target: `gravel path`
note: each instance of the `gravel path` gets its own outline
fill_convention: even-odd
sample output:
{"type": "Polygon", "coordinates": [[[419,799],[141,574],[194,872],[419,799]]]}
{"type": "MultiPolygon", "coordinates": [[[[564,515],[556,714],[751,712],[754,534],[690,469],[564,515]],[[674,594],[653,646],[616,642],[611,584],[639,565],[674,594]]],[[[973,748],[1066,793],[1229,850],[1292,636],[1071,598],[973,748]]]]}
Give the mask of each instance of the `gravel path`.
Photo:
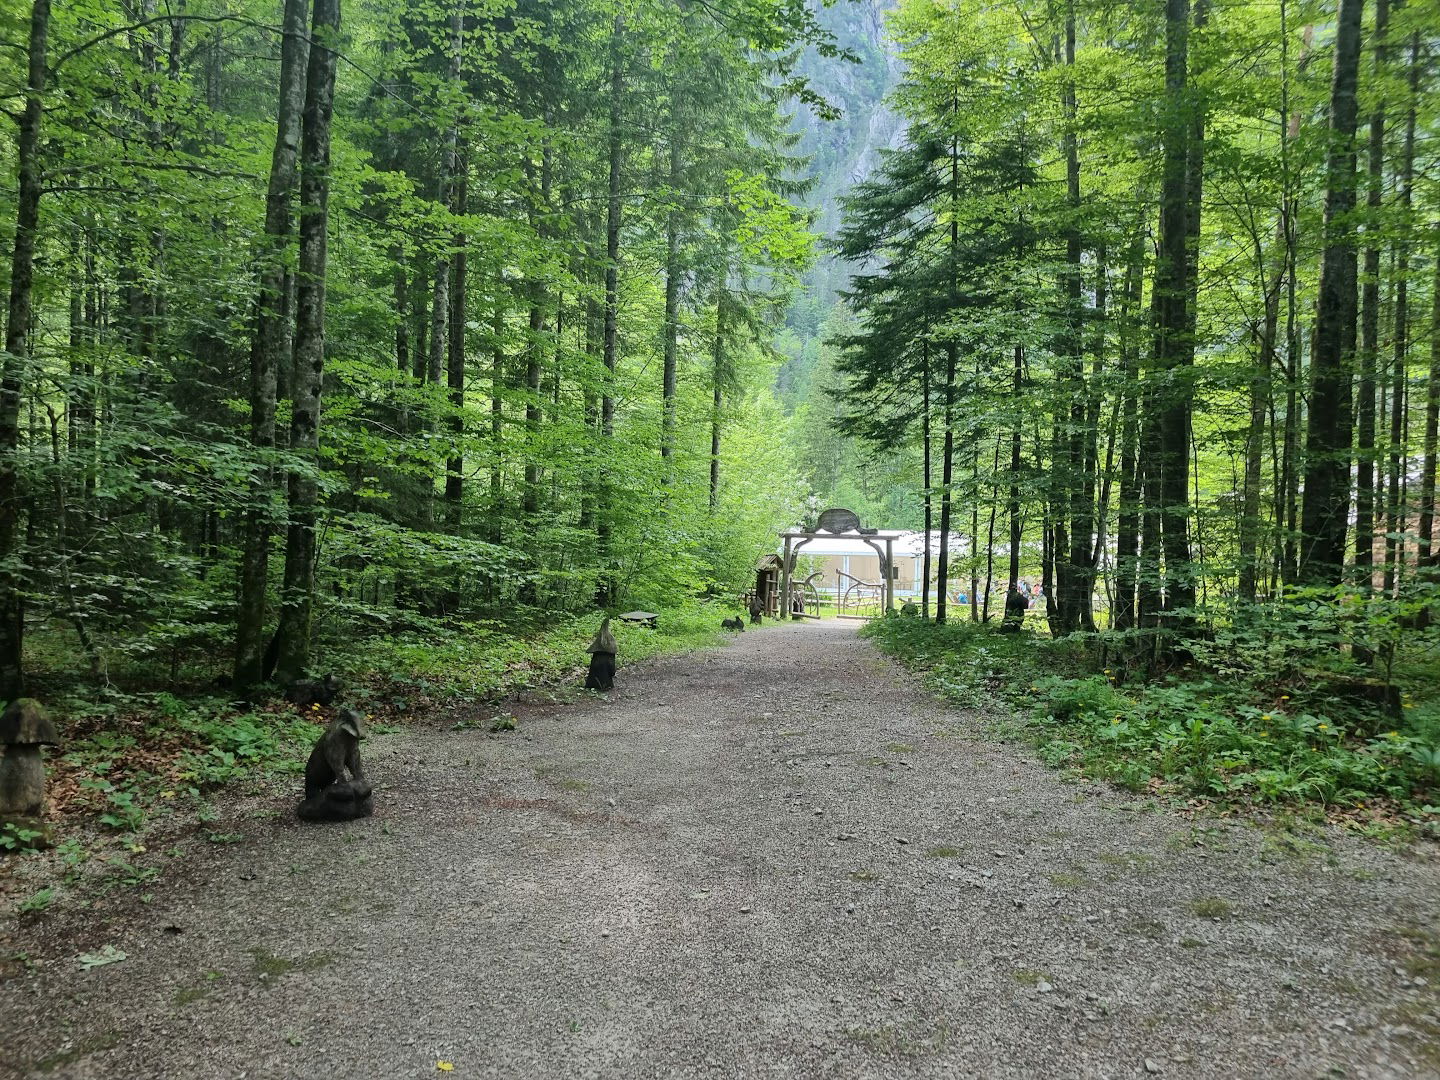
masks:
{"type": "Polygon", "coordinates": [[[728,647],[621,669],[617,691],[606,700],[519,709],[516,733],[421,731],[371,740],[366,767],[377,785],[375,818],[349,826],[299,826],[278,793],[235,845],[200,844],[153,888],[153,901],[84,921],[63,913],[8,929],[14,946],[43,961],[0,982],[0,1075],[105,1078],[398,1078],[442,1075],[554,1080],[572,1077],[1217,1077],[1440,1076],[1440,867],[1433,850],[1404,856],[1330,832],[1300,838],[1252,826],[1189,818],[1060,778],[1023,749],[981,739],[972,715],[945,708],[841,622],[750,629],[728,647]],[[109,942],[127,953],[126,961],[82,972],[76,952],[109,942]]]}

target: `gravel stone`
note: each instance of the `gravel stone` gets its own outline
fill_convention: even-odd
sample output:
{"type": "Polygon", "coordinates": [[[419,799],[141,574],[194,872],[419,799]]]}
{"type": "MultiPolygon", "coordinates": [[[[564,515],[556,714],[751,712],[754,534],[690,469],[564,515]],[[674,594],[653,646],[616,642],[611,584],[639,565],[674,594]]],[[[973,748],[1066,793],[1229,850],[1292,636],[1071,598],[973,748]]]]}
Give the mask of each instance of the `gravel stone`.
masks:
{"type": "Polygon", "coordinates": [[[1327,829],[1292,847],[1251,824],[1183,815],[1124,792],[1077,785],[1037,763],[1028,748],[985,738],[979,714],[949,708],[840,622],[765,625],[703,653],[621,666],[613,695],[513,707],[528,740],[425,724],[367,742],[366,767],[376,787],[374,818],[344,825],[306,826],[294,820],[295,781],[225,810],[236,844],[186,840],[158,880],[0,925],[0,1077],[138,1080],[433,1077],[441,1059],[460,1077],[514,1080],[786,1077],[796,1079],[1119,1077],[1152,1070],[1160,1046],[1168,1077],[1437,1077],[1437,991],[1416,979],[1440,924],[1440,863],[1431,847],[1401,853],[1327,829]],[[930,854],[940,848],[1009,853],[997,873],[930,854]],[[76,958],[111,944],[126,962],[82,971],[76,958]],[[825,815],[780,812],[797,789],[825,815]],[[907,770],[884,765],[895,742],[911,746],[907,770]],[[1194,914],[1218,898],[1230,906],[1215,922],[1194,914]]]}

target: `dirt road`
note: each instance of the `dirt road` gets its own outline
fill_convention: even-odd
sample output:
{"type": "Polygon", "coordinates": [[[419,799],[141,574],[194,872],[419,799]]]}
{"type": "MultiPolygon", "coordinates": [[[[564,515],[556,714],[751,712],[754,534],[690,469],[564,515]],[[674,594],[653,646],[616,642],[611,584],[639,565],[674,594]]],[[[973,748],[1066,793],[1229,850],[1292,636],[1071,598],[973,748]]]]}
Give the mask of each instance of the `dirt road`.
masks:
{"type": "Polygon", "coordinates": [[[303,826],[292,819],[289,791],[261,799],[238,844],[193,843],[142,904],[135,889],[94,916],[63,912],[8,930],[33,962],[0,983],[0,1075],[103,1078],[568,1077],[1199,1077],[1440,1076],[1440,869],[1433,851],[1400,855],[1332,832],[1298,837],[1250,825],[1188,819],[1125,794],[1072,783],[1035,763],[1027,749],[983,740],[973,716],[940,705],[841,623],[750,629],[727,648],[624,668],[611,698],[518,710],[518,731],[418,731],[371,740],[366,765],[377,785],[375,818],[349,826],[303,826]],[[125,961],[82,971],[75,952],[111,944],[125,961]]]}

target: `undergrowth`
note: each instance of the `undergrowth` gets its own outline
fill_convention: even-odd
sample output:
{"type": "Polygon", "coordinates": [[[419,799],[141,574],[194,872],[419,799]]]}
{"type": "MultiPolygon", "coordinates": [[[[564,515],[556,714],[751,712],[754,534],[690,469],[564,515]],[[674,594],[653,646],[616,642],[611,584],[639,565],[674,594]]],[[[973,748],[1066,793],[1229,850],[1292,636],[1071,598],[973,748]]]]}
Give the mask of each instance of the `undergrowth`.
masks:
{"type": "MultiPolygon", "coordinates": [[[[217,656],[216,667],[192,672],[188,685],[168,690],[82,687],[38,674],[37,683],[48,686],[43,699],[60,729],[62,745],[48,758],[48,801],[62,837],[72,825],[88,820],[135,848],[138,836],[162,819],[188,812],[202,823],[216,816],[211,804],[218,790],[266,776],[299,774],[328,710],[300,711],[280,700],[277,691],[256,705],[234,702],[214,685],[224,659],[217,656]]],[[[331,643],[316,664],[317,671],[336,671],[345,687],[339,700],[384,723],[461,704],[490,704],[525,690],[571,682],[578,687],[587,658],[585,648],[600,624],[600,615],[555,617],[540,625],[469,624],[448,627],[444,634],[401,633],[347,643],[331,643]]],[[[656,630],[618,622],[611,625],[620,647],[621,678],[625,666],[655,655],[685,651],[716,642],[722,610],[697,602],[661,612],[656,630]]],[[[42,838],[38,832],[15,827],[0,831],[0,855],[33,851],[42,838]]]]}
{"type": "MultiPolygon", "coordinates": [[[[435,700],[494,700],[526,689],[562,681],[589,661],[585,648],[600,625],[600,614],[578,616],[556,615],[541,625],[527,628],[498,622],[467,623],[439,639],[429,634],[409,633],[369,639],[349,648],[336,659],[342,670],[362,672],[401,691],[412,690],[435,700]]],[[[661,654],[685,651],[714,643],[719,635],[719,621],[730,612],[708,604],[694,603],[660,612],[656,630],[612,620],[612,628],[620,647],[620,666],[661,654]]]]}
{"type": "Polygon", "coordinates": [[[1015,714],[1045,764],[1108,780],[1131,791],[1166,791],[1206,801],[1319,807],[1333,814],[1404,816],[1433,830],[1440,818],[1440,700],[1419,678],[1398,688],[1398,712],[1364,698],[1373,686],[1339,667],[1319,675],[1311,665],[1277,662],[1274,638],[1266,638],[1264,661],[1247,662],[1235,640],[1208,641],[1204,659],[1144,682],[1115,660],[1124,642],[1102,634],[1053,640],[1030,633],[1006,634],[965,621],[938,626],[916,617],[899,616],[874,621],[863,631],[884,650],[926,674],[931,687],[960,707],[992,710],[999,703],[1015,714]]]}

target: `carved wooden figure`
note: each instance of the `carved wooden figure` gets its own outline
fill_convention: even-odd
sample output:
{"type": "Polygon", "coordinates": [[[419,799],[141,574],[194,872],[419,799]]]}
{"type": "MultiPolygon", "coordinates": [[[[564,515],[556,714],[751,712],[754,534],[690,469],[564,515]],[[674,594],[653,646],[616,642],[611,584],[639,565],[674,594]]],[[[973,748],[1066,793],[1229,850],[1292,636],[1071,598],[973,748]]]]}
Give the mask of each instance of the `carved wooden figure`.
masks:
{"type": "Polygon", "coordinates": [[[607,616],[603,621],[595,637],[587,648],[591,657],[585,685],[586,689],[612,690],[616,666],[615,660],[618,649],[618,643],[609,628],[610,620],[607,616]]]}
{"type": "Polygon", "coordinates": [[[41,746],[57,744],[58,734],[40,703],[30,698],[20,698],[11,702],[0,716],[0,823],[40,832],[42,842],[49,837],[43,823],[45,772],[41,746]]]}
{"type": "Polygon", "coordinates": [[[306,821],[347,821],[369,816],[373,811],[372,788],[364,775],[360,760],[359,742],[365,735],[361,714],[346,708],[337,718],[328,725],[313,749],[305,770],[305,798],[297,808],[297,815],[306,821]]]}

